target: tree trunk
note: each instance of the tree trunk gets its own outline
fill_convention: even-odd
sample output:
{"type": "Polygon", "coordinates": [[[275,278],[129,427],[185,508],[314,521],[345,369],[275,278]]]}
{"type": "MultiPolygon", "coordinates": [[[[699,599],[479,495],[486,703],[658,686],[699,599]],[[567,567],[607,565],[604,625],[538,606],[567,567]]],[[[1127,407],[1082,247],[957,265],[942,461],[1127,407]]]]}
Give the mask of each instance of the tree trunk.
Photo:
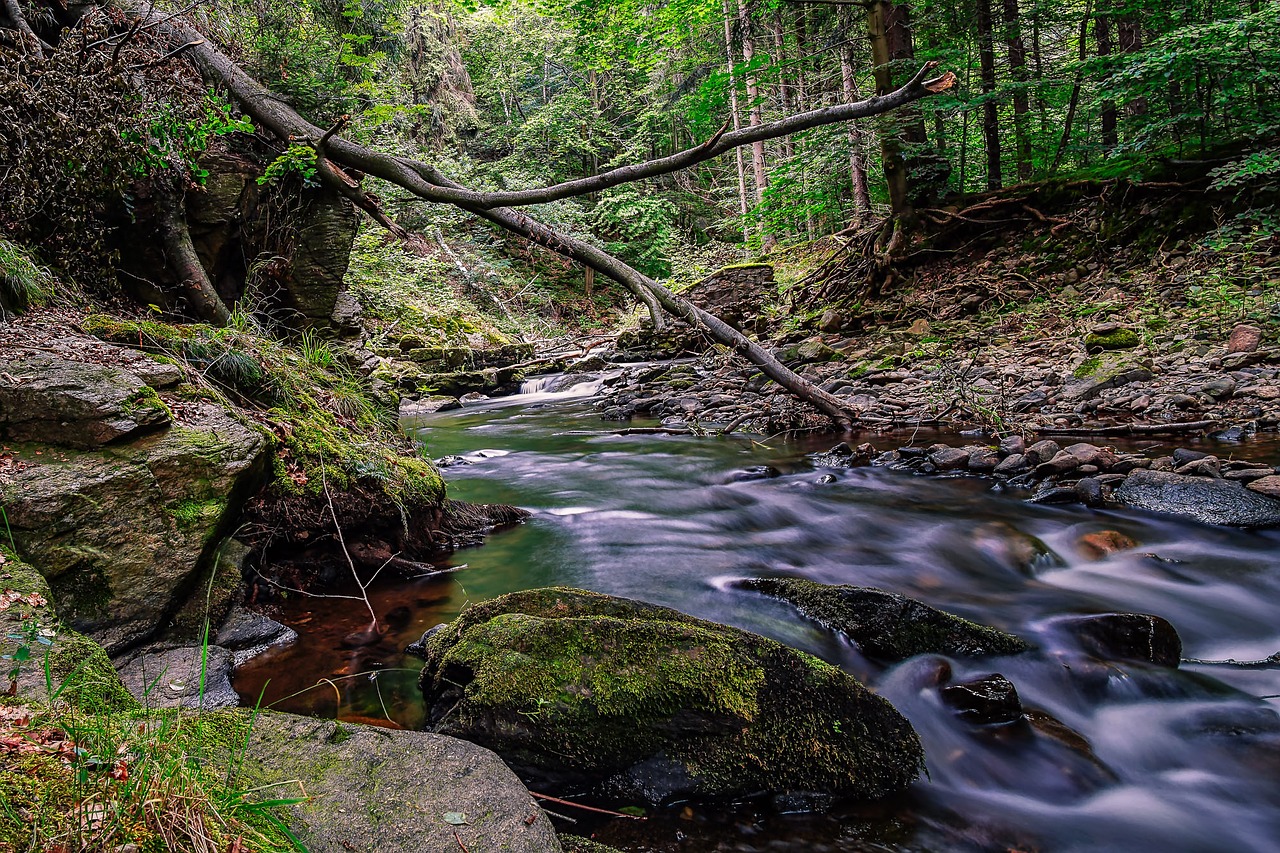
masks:
{"type": "Polygon", "coordinates": [[[209,279],[194,247],[180,202],[160,199],[157,205],[157,217],[158,235],[167,262],[185,296],[189,313],[197,319],[218,326],[225,326],[230,318],[230,312],[209,279]]]}
{"type": "Polygon", "coordinates": [[[1078,30],[1078,63],[1081,67],[1077,72],[1070,95],[1062,133],[1050,170],[1051,175],[1057,171],[1069,143],[1081,91],[1083,75],[1083,64],[1087,56],[1087,43],[1088,27],[1092,14],[1093,0],[1086,0],[1086,5],[1078,30]]]}
{"type": "MultiPolygon", "coordinates": [[[[792,88],[789,83],[785,63],[786,52],[783,19],[781,9],[775,9],[772,29],[774,48],[773,66],[777,69],[779,101],[783,115],[791,114],[793,101],[792,88]]],[[[792,135],[787,135],[782,138],[783,157],[789,171],[795,169],[795,147],[792,135]]],[[[789,217],[792,231],[796,230],[794,218],[789,217]]]]}
{"type": "MultiPolygon", "coordinates": [[[[749,104],[749,125],[755,127],[763,124],[763,109],[757,74],[751,68],[755,55],[755,45],[753,31],[753,22],[747,8],[747,0],[738,0],[739,19],[741,31],[743,59],[747,66],[746,75],[746,87],[749,104]]],[[[765,156],[764,141],[759,141],[752,144],[752,167],[755,190],[755,199],[757,207],[763,205],[768,178],[765,156]]],[[[762,220],[760,226],[762,247],[766,252],[773,248],[777,241],[762,220]]]]}
{"type": "MultiPolygon", "coordinates": [[[[880,133],[882,162],[890,197],[891,217],[887,233],[879,242],[878,249],[885,258],[892,258],[905,249],[910,235],[916,227],[916,215],[907,161],[904,155],[904,146],[923,146],[926,142],[925,127],[918,111],[910,112],[903,110],[880,133]]],[[[914,61],[914,46],[911,34],[909,9],[905,5],[892,3],[888,0],[877,0],[868,6],[868,27],[877,97],[894,90],[894,62],[914,61]]]]}
{"type": "Polygon", "coordinates": [[[1028,91],[1026,87],[1028,76],[1026,64],[1027,51],[1023,40],[1018,0],[1004,0],[1004,21],[1008,61],[1012,80],[1015,87],[1013,94],[1014,122],[1018,180],[1022,182],[1028,181],[1032,174],[1032,160],[1031,143],[1028,125],[1030,106],[1028,91]]]}
{"type": "MultiPolygon", "coordinates": [[[[865,158],[863,133],[856,122],[849,122],[848,127],[848,136],[850,148],[850,167],[856,214],[859,222],[865,222],[870,213],[871,207],[865,158]]],[[[839,53],[843,97],[846,104],[857,100],[852,43],[853,35],[852,11],[846,6],[841,6],[838,11],[838,37],[840,41],[839,53]]]]}
{"type": "Polygon", "coordinates": [[[987,186],[989,190],[999,190],[1002,185],[1001,153],[997,102],[994,95],[996,83],[994,45],[991,0],[977,0],[977,13],[976,18],[979,54],[981,90],[983,94],[982,113],[982,129],[987,162],[987,186]]]}
{"type": "MultiPolygon", "coordinates": [[[[732,48],[732,18],[727,0],[722,0],[722,6],[725,16],[724,23],[725,45],[730,87],[730,105],[732,125],[735,131],[740,130],[742,126],[732,48]]],[[[734,151],[736,162],[737,175],[744,244],[744,249],[750,242],[750,227],[748,217],[750,205],[748,199],[744,158],[742,147],[736,147],[734,151]]]]}
{"type": "MultiPolygon", "coordinates": [[[[803,7],[799,7],[796,12],[795,33],[798,57],[798,64],[796,76],[796,95],[798,109],[803,112],[810,108],[809,81],[806,68],[808,61],[807,16],[803,7]]],[[[808,168],[802,168],[801,173],[805,197],[805,220],[806,238],[812,240],[816,233],[813,206],[808,197],[809,172],[808,168]]],[[[802,152],[807,146],[802,138],[801,145],[802,152]]]]}
{"type": "MultiPolygon", "coordinates": [[[[1101,113],[1101,136],[1104,147],[1109,150],[1114,148],[1118,141],[1117,129],[1118,125],[1117,109],[1114,101],[1103,101],[1101,113]]],[[[1098,57],[1106,57],[1112,55],[1114,49],[1112,38],[1110,16],[1103,14],[1097,14],[1094,31],[1098,57]]]]}

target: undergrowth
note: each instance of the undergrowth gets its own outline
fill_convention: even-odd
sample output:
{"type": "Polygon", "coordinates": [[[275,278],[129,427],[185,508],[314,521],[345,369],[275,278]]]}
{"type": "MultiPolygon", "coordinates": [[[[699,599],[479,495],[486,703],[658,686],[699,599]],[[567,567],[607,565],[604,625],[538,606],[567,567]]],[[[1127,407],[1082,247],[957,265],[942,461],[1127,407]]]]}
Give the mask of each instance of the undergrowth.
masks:
{"type": "Polygon", "coordinates": [[[185,366],[193,387],[186,394],[240,407],[277,437],[270,488],[279,494],[317,496],[327,486],[344,490],[358,483],[373,484],[401,507],[438,502],[443,496],[443,484],[432,466],[411,452],[396,428],[393,414],[376,404],[362,382],[324,341],[306,334],[298,347],[274,338],[240,315],[230,327],[219,329],[204,325],[172,325],[152,320],[126,320],[104,315],[93,315],[83,320],[82,329],[104,340],[139,348],[174,359],[185,366]]]}

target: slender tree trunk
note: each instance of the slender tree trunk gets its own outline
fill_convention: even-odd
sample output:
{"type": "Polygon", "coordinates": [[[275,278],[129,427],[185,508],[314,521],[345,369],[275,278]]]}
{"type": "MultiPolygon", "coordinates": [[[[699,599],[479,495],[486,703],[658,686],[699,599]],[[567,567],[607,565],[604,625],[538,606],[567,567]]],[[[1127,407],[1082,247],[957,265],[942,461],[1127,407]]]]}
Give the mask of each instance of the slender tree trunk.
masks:
{"type": "MultiPolygon", "coordinates": [[[[734,130],[740,130],[742,126],[732,48],[732,18],[727,0],[721,0],[725,18],[724,23],[725,45],[730,87],[730,106],[732,122],[734,130]]],[[[750,243],[750,226],[748,215],[750,206],[748,198],[743,148],[739,147],[734,149],[736,164],[741,217],[742,221],[744,248],[750,243]]]]}
{"type": "MultiPolygon", "coordinates": [[[[1114,148],[1118,141],[1118,118],[1115,101],[1103,101],[1101,113],[1101,136],[1104,147],[1109,150],[1114,148]]],[[[1112,55],[1114,48],[1112,36],[1110,15],[1099,13],[1096,18],[1094,32],[1098,57],[1106,57],[1112,55]]]]}
{"type": "MultiPolygon", "coordinates": [[[[1127,54],[1141,51],[1143,47],[1143,37],[1141,24],[1130,15],[1126,16],[1118,21],[1118,44],[1120,52],[1127,54]]],[[[1132,99],[1126,106],[1126,115],[1131,118],[1144,115],[1148,112],[1148,103],[1146,97],[1132,99]]]]}
{"type": "Polygon", "coordinates": [[[1086,0],[1085,10],[1078,29],[1078,64],[1082,67],[1077,72],[1069,98],[1062,134],[1049,171],[1051,175],[1057,171],[1069,143],[1081,92],[1083,73],[1083,64],[1087,56],[1088,34],[1088,26],[1092,16],[1093,0],[1086,0]]]}
{"type": "Polygon", "coordinates": [[[190,314],[200,320],[218,326],[225,326],[230,318],[230,312],[209,279],[194,247],[180,201],[165,202],[162,198],[157,205],[158,236],[168,264],[184,295],[190,314]]]}
{"type": "MultiPolygon", "coordinates": [[[[781,9],[775,9],[772,29],[774,48],[773,64],[777,70],[779,99],[780,107],[785,116],[793,112],[793,96],[785,60],[786,55],[785,34],[781,9]]],[[[789,171],[794,172],[796,167],[794,140],[790,134],[782,138],[783,157],[789,171]]],[[[788,217],[793,233],[796,229],[794,216],[790,215],[788,217]]]]}
{"type": "Polygon", "coordinates": [[[1002,185],[1001,151],[999,128],[998,107],[994,95],[996,83],[993,24],[991,0],[977,0],[977,13],[976,18],[979,54],[981,89],[984,98],[982,106],[982,129],[987,162],[987,186],[990,191],[1000,189],[1002,185]]]}
{"type": "MultiPolygon", "coordinates": [[[[902,127],[883,129],[880,135],[882,162],[889,193],[891,213],[894,219],[910,225],[914,225],[914,211],[910,195],[906,165],[902,153],[902,127]]],[[[889,29],[894,17],[894,8],[888,0],[879,0],[868,7],[868,26],[877,96],[893,90],[892,59],[889,34],[889,29]]]]}
{"type": "MultiPolygon", "coordinates": [[[[753,30],[753,22],[748,11],[747,0],[738,0],[739,19],[741,31],[743,59],[747,66],[745,74],[747,95],[749,103],[749,125],[753,127],[763,124],[763,108],[757,74],[750,68],[755,58],[755,44],[753,30]]],[[[752,144],[752,168],[755,190],[755,199],[757,207],[763,205],[768,182],[764,142],[760,141],[752,144]]],[[[762,247],[766,253],[776,245],[776,238],[769,230],[762,220],[760,224],[762,247]]]]}
{"type": "Polygon", "coordinates": [[[1032,162],[1031,141],[1028,126],[1030,105],[1027,87],[1026,49],[1021,30],[1021,23],[1018,0],[1004,0],[1004,21],[1008,61],[1014,86],[1013,98],[1015,139],[1017,158],[1017,173],[1019,181],[1028,181],[1032,174],[1032,162]]]}
{"type": "MultiPolygon", "coordinates": [[[[804,7],[797,7],[795,29],[798,60],[796,79],[796,89],[797,105],[800,111],[807,111],[811,106],[809,76],[807,72],[808,60],[807,16],[804,7]]],[[[801,172],[805,201],[805,220],[806,238],[812,241],[816,232],[813,205],[808,196],[809,182],[809,169],[802,167],[801,172]]],[[[802,139],[801,144],[802,152],[807,146],[802,139]]]]}
{"type": "MultiPolygon", "coordinates": [[[[859,222],[864,222],[870,213],[871,207],[865,158],[863,134],[857,122],[847,124],[850,149],[850,167],[856,216],[859,222]]],[[[840,6],[838,12],[840,46],[838,50],[841,70],[842,93],[846,104],[857,100],[852,42],[853,36],[853,17],[849,6],[840,6]]]]}

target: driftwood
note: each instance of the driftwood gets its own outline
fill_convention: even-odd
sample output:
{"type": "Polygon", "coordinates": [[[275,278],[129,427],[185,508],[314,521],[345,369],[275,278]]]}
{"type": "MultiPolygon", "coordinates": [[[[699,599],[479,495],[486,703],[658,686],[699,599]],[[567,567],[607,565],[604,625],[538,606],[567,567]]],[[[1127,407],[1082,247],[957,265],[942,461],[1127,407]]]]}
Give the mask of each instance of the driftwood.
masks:
{"type": "Polygon", "coordinates": [[[1067,436],[1133,436],[1156,435],[1176,435],[1200,431],[1220,425],[1221,421],[1215,420],[1201,420],[1201,421],[1166,424],[1136,424],[1097,428],[1041,428],[1035,430],[1036,434],[1050,436],[1056,435],[1067,436]]]}

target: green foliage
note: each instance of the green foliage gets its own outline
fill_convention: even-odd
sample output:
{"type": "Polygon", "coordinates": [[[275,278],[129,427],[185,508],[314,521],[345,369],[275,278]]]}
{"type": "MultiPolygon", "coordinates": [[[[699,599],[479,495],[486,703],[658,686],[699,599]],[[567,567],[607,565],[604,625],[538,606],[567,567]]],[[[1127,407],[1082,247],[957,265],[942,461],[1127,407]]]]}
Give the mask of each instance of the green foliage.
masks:
{"type": "Polygon", "coordinates": [[[657,194],[646,193],[634,185],[625,185],[602,192],[590,218],[596,232],[605,238],[605,249],[651,277],[660,278],[670,274],[670,252],[674,237],[675,206],[667,199],[657,194]]]}
{"type": "Polygon", "coordinates": [[[257,180],[259,185],[274,184],[291,177],[298,177],[304,186],[311,187],[319,186],[319,182],[316,178],[317,166],[317,153],[314,147],[305,144],[293,143],[278,157],[272,162],[257,180]]]}
{"type": "Polygon", "coordinates": [[[6,310],[19,312],[31,306],[43,304],[53,295],[54,279],[48,271],[36,263],[22,247],[0,237],[0,315],[6,310]]]}

